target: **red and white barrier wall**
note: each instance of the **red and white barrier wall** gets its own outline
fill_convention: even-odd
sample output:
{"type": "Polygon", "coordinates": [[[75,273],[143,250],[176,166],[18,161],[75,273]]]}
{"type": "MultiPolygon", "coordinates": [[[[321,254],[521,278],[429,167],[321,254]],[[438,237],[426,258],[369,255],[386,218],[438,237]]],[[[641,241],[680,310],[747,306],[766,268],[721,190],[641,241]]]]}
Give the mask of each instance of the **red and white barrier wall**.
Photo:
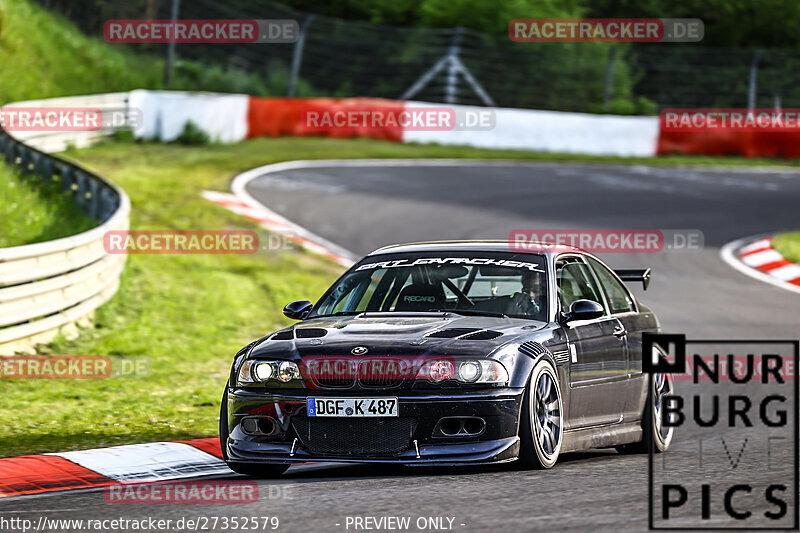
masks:
{"type": "Polygon", "coordinates": [[[659,137],[657,155],[684,154],[720,156],[767,157],[796,158],[800,157],[800,132],[790,132],[776,128],[754,132],[730,130],[684,131],[661,131],[659,137]]]}
{"type": "Polygon", "coordinates": [[[542,152],[641,157],[675,154],[736,155],[748,157],[800,157],[800,133],[774,130],[754,131],[667,131],[656,117],[623,116],[502,108],[491,109],[494,114],[493,127],[486,129],[423,129],[381,124],[357,126],[312,125],[308,118],[310,113],[335,115],[339,111],[351,111],[398,115],[408,109],[447,108],[459,116],[471,113],[486,112],[488,108],[368,98],[265,98],[236,94],[195,93],[137,90],[130,93],[129,106],[141,111],[142,122],[133,131],[138,138],[172,141],[180,135],[187,122],[191,121],[217,142],[229,143],[255,137],[299,136],[358,137],[402,142],[468,146],[479,148],[516,149],[542,152]]]}
{"type": "MultiPolygon", "coordinates": [[[[133,131],[138,138],[155,139],[167,142],[176,139],[190,119],[217,142],[234,142],[248,138],[267,136],[320,136],[341,138],[360,137],[402,142],[429,143],[504,149],[518,149],[535,151],[630,156],[655,156],[658,137],[658,117],[628,117],[500,108],[494,110],[494,127],[483,130],[445,130],[427,131],[386,124],[358,126],[312,125],[308,119],[310,113],[333,115],[340,111],[374,112],[399,114],[405,109],[444,108],[444,104],[436,104],[368,98],[264,98],[241,95],[224,95],[138,90],[131,93],[130,106],[140,110],[144,122],[133,131]]],[[[458,114],[486,111],[486,108],[447,105],[458,114]]]]}
{"type": "Polygon", "coordinates": [[[213,141],[225,143],[238,142],[246,137],[248,126],[248,95],[167,91],[134,90],[129,93],[128,106],[132,109],[139,111],[140,123],[134,127],[134,135],[138,138],[168,142],[174,140],[181,135],[186,124],[190,121],[207,133],[213,141]]]}

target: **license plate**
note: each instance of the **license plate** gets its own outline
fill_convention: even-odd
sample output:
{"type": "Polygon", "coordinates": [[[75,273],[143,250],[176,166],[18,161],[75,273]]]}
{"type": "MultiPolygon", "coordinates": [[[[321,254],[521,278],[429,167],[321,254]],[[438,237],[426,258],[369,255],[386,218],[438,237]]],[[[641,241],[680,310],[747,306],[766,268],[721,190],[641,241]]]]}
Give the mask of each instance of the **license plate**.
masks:
{"type": "Polygon", "coordinates": [[[307,398],[307,416],[312,417],[398,417],[398,398],[390,397],[388,398],[307,398]]]}

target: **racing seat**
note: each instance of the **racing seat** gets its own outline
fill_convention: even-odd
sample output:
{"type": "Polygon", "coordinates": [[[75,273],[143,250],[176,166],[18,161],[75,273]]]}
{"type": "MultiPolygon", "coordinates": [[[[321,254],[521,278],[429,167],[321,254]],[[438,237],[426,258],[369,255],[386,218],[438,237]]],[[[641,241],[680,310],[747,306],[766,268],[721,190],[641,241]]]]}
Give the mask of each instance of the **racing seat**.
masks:
{"type": "Polygon", "coordinates": [[[572,302],[581,298],[581,292],[576,282],[565,275],[558,278],[558,290],[559,302],[561,306],[561,310],[566,313],[569,309],[572,302]]]}
{"type": "Polygon", "coordinates": [[[444,291],[441,285],[417,284],[412,284],[403,288],[400,293],[395,307],[395,311],[426,311],[432,309],[443,309],[446,305],[446,299],[444,291]]]}

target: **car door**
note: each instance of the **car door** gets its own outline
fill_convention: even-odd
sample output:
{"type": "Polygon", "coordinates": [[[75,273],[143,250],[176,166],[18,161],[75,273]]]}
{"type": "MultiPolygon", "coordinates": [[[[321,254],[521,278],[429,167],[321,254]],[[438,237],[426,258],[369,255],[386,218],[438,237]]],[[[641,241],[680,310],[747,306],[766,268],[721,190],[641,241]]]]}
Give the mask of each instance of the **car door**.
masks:
{"type": "MultiPolygon", "coordinates": [[[[618,319],[607,312],[604,316],[591,320],[574,321],[563,325],[572,358],[569,367],[569,419],[573,428],[601,425],[620,422],[626,397],[627,361],[625,338],[619,335],[622,327],[618,319]]],[[[587,299],[600,303],[608,311],[608,307],[588,264],[579,256],[565,256],[556,261],[556,279],[560,305],[563,312],[568,311],[572,302],[579,299],[587,299]]]]}
{"type": "Polygon", "coordinates": [[[587,256],[588,263],[592,267],[607,301],[610,314],[618,319],[624,329],[624,335],[627,346],[627,371],[628,379],[626,396],[627,400],[623,410],[624,420],[639,418],[641,409],[640,400],[647,382],[642,372],[642,332],[652,330],[654,319],[648,316],[643,316],[639,311],[638,306],[633,296],[624,284],[611,269],[595,258],[587,256]]]}

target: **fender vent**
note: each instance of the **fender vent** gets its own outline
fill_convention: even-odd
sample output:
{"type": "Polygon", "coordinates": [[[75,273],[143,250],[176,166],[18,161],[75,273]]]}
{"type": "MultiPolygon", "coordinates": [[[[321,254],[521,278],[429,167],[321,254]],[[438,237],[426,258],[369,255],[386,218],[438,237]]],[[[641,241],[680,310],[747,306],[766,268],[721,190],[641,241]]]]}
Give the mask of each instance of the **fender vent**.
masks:
{"type": "Polygon", "coordinates": [[[558,351],[553,351],[552,353],[557,365],[562,365],[568,363],[570,359],[570,352],[567,350],[560,350],[558,351]]]}
{"type": "Polygon", "coordinates": [[[519,351],[524,354],[529,356],[535,358],[545,353],[549,353],[547,349],[537,342],[529,341],[524,343],[519,346],[519,351]]]}
{"type": "Polygon", "coordinates": [[[530,356],[528,357],[536,358],[546,353],[550,353],[553,357],[557,365],[561,365],[565,364],[569,361],[570,357],[568,350],[561,350],[552,352],[539,343],[532,341],[528,341],[519,346],[519,351],[524,354],[530,356]]]}

